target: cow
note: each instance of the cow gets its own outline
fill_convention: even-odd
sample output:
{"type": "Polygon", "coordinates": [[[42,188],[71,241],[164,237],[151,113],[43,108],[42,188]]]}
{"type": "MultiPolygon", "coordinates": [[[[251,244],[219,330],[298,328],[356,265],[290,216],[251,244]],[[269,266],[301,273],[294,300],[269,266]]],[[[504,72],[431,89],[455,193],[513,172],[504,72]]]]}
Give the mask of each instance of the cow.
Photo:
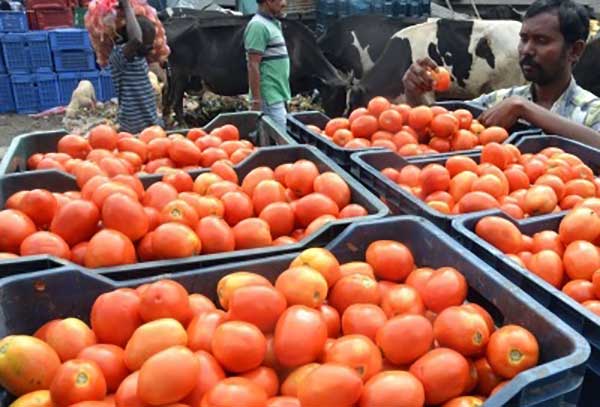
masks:
{"type": "Polygon", "coordinates": [[[573,75],[578,84],[585,89],[600,97],[600,75],[598,75],[598,68],[600,65],[600,36],[598,36],[587,43],[586,47],[579,61],[575,66],[573,71],[573,75]]]}
{"type": "Polygon", "coordinates": [[[330,26],[324,34],[317,41],[320,48],[328,60],[339,70],[359,80],[372,67],[383,51],[387,42],[396,32],[413,25],[425,22],[426,18],[391,18],[384,15],[356,15],[340,19],[330,26]]]}
{"type": "MultiPolygon", "coordinates": [[[[186,89],[209,90],[214,93],[225,96],[233,96],[248,93],[247,68],[243,40],[244,30],[250,17],[225,16],[219,12],[192,16],[184,16],[168,19],[164,23],[168,43],[171,49],[168,64],[168,79],[166,88],[163,115],[165,119],[169,118],[171,110],[174,106],[177,121],[183,124],[183,97],[186,89]]],[[[325,57],[317,46],[315,36],[305,25],[298,21],[282,19],[282,27],[290,59],[290,79],[291,89],[293,94],[319,90],[322,106],[329,115],[339,116],[343,111],[345,97],[348,87],[348,82],[325,57]]]]}
{"type": "Polygon", "coordinates": [[[414,60],[428,56],[440,66],[444,66],[451,72],[452,78],[451,88],[440,96],[449,99],[469,99],[499,88],[523,84],[525,80],[519,67],[517,48],[521,23],[509,20],[456,20],[440,19],[434,22],[427,22],[409,27],[393,35],[388,42],[382,54],[375,64],[357,84],[353,85],[348,93],[347,110],[363,106],[374,96],[384,96],[394,100],[402,95],[404,90],[402,80],[404,74],[414,60]]]}

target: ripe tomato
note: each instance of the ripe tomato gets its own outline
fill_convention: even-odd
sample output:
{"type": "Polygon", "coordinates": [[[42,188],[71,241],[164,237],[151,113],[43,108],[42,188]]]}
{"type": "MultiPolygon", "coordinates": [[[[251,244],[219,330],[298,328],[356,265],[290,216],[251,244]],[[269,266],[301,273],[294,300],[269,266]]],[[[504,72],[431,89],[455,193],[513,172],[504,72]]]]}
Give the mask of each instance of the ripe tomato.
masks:
{"type": "Polygon", "coordinates": [[[450,306],[462,304],[466,298],[467,290],[467,285],[466,280],[462,274],[457,270],[451,267],[443,267],[434,271],[426,283],[423,290],[423,300],[427,308],[437,313],[450,306]]]}
{"type": "Polygon", "coordinates": [[[263,333],[272,333],[278,320],[287,307],[285,298],[283,294],[270,286],[255,285],[240,287],[234,291],[229,301],[229,306],[228,319],[244,321],[252,324],[259,328],[263,333]]]}
{"type": "Polygon", "coordinates": [[[422,406],[425,402],[425,394],[423,386],[419,380],[409,372],[401,371],[389,371],[379,373],[370,379],[365,385],[360,400],[360,407],[395,406],[401,400],[402,405],[411,406],[422,406]]]}
{"type": "Polygon", "coordinates": [[[267,350],[266,339],[260,330],[255,326],[249,323],[240,321],[230,321],[222,324],[217,327],[212,338],[212,353],[219,362],[226,370],[237,373],[244,372],[257,368],[263,361],[267,350]]]}
{"type": "Polygon", "coordinates": [[[439,346],[448,347],[457,351],[466,356],[471,356],[479,354],[484,350],[489,340],[490,334],[488,327],[484,318],[477,312],[471,308],[459,306],[452,306],[442,311],[435,320],[433,325],[435,338],[439,344],[439,346]]]}
{"type": "Polygon", "coordinates": [[[281,385],[281,394],[285,396],[294,397],[298,397],[298,388],[301,382],[303,382],[307,375],[315,369],[321,365],[318,363],[309,363],[296,368],[289,373],[281,385]]]}
{"type": "Polygon", "coordinates": [[[98,341],[102,343],[113,344],[124,348],[127,342],[134,332],[143,322],[139,313],[140,301],[139,295],[134,289],[122,288],[100,295],[93,304],[90,318],[92,328],[97,337],[98,341]]]}
{"type": "Polygon", "coordinates": [[[221,310],[214,310],[205,312],[194,317],[187,327],[188,346],[191,350],[196,351],[202,350],[210,352],[212,351],[212,338],[217,327],[226,320],[226,314],[221,310]]]}
{"type": "Polygon", "coordinates": [[[349,367],[356,371],[361,378],[365,382],[380,371],[382,367],[382,359],[380,350],[377,347],[370,339],[362,335],[347,335],[336,340],[330,348],[325,353],[324,363],[338,363],[349,367]]]}
{"type": "Polygon", "coordinates": [[[315,361],[320,354],[327,339],[327,326],[320,313],[316,310],[303,306],[296,305],[289,308],[282,314],[277,323],[275,330],[274,341],[275,353],[278,360],[283,366],[290,367],[298,366],[315,361]]]}
{"type": "Polygon", "coordinates": [[[184,346],[173,346],[155,354],[145,361],[140,370],[138,381],[138,395],[143,402],[153,405],[159,405],[163,404],[174,403],[186,396],[193,390],[197,383],[197,379],[200,372],[200,364],[198,360],[190,350],[184,346]]]}
{"type": "Polygon", "coordinates": [[[303,406],[351,406],[359,400],[363,387],[362,381],[357,372],[346,366],[334,363],[327,363],[312,370],[299,385],[298,392],[298,398],[303,406]]]}
{"type": "Polygon", "coordinates": [[[189,304],[189,295],[185,287],[173,280],[160,280],[149,285],[140,296],[140,314],[143,320],[147,322],[163,318],[173,318],[185,325],[189,320],[191,316],[191,310],[189,304]]]}
{"type": "Polygon", "coordinates": [[[90,360],[96,362],[100,368],[106,381],[108,393],[111,393],[116,391],[123,380],[129,375],[129,371],[124,361],[124,350],[116,345],[99,344],[90,346],[82,350],[77,356],[78,359],[90,360]]]}
{"type": "Polygon", "coordinates": [[[395,317],[389,320],[378,330],[376,338],[377,345],[381,348],[386,359],[395,364],[402,365],[413,362],[431,349],[434,340],[431,322],[423,316],[407,314],[395,317]]]}
{"type": "Polygon", "coordinates": [[[38,390],[27,393],[20,397],[11,404],[10,403],[10,407],[54,407],[50,394],[49,390],[38,390]]]}
{"type": "Polygon", "coordinates": [[[320,312],[327,325],[328,335],[329,338],[336,338],[339,336],[341,325],[339,312],[334,308],[328,305],[323,304],[319,308],[320,312]]]}
{"type": "MultiPolygon", "coordinates": [[[[364,335],[374,341],[378,330],[384,325],[387,320],[387,317],[384,311],[378,306],[371,304],[353,304],[345,310],[342,316],[342,330],[345,335],[357,334],[364,335]]],[[[336,336],[328,335],[331,337],[338,337],[336,336]]]]}
{"type": "Polygon", "coordinates": [[[208,391],[202,400],[202,404],[208,406],[230,407],[249,406],[262,406],[267,404],[267,397],[266,393],[259,385],[244,377],[231,377],[221,381],[208,391]]]}
{"type": "Polygon", "coordinates": [[[264,277],[255,273],[241,271],[228,274],[220,279],[217,285],[217,293],[220,304],[224,310],[228,310],[228,306],[229,300],[235,290],[243,286],[255,285],[272,286],[270,282],[264,277]]]}
{"type": "Polygon", "coordinates": [[[93,331],[82,321],[76,318],[66,318],[52,325],[48,330],[46,334],[46,342],[55,349],[62,362],[76,358],[79,352],[89,346],[96,344],[96,337],[93,331]]]}
{"type": "Polygon", "coordinates": [[[244,377],[252,381],[260,386],[266,393],[268,397],[272,397],[276,396],[279,392],[279,380],[277,374],[274,369],[262,366],[242,374],[240,377],[244,377]]]}
{"type": "Polygon", "coordinates": [[[203,351],[199,351],[194,354],[199,363],[200,369],[194,389],[192,391],[182,402],[189,404],[191,406],[199,406],[204,395],[219,382],[225,379],[226,376],[222,368],[214,357],[210,353],[203,351]]]}
{"type": "Polygon", "coordinates": [[[54,402],[60,405],[70,405],[80,401],[101,400],[106,396],[106,382],[100,368],[95,362],[86,360],[77,359],[73,359],[66,362],[57,370],[50,386],[51,397],[54,402]]]}
{"type": "Polygon", "coordinates": [[[284,295],[289,305],[303,305],[313,308],[317,308],[327,299],[328,287],[326,279],[317,271],[309,267],[302,266],[298,267],[293,267],[286,270],[278,276],[275,284],[275,288],[284,295]]]}
{"type": "Polygon", "coordinates": [[[141,400],[138,396],[138,389],[139,371],[136,371],[123,380],[121,384],[116,392],[115,397],[115,401],[116,407],[147,407],[147,404],[141,401],[141,400]]]}
{"type": "Polygon", "coordinates": [[[36,231],[36,227],[29,217],[19,210],[7,209],[0,212],[0,251],[4,252],[19,253],[19,248],[22,242],[36,231]]]}
{"type": "Polygon", "coordinates": [[[486,355],[489,362],[495,372],[503,377],[510,379],[520,372],[536,365],[539,357],[539,345],[534,335],[524,328],[516,325],[507,325],[495,331],[491,336],[488,345],[486,355]]]}
{"type": "Polygon", "coordinates": [[[396,241],[384,240],[380,240],[370,244],[366,252],[366,262],[372,266],[377,277],[391,281],[402,281],[414,270],[414,260],[411,252],[406,246],[396,241]]]}

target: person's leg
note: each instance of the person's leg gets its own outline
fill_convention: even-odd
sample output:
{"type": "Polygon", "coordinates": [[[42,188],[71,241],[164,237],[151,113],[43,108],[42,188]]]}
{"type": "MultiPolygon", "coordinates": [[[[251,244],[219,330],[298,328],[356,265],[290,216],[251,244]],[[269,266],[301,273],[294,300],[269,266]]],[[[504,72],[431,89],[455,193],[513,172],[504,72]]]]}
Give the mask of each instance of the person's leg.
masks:
{"type": "Polygon", "coordinates": [[[263,113],[269,117],[280,130],[285,131],[286,129],[287,113],[286,109],[285,102],[279,102],[269,105],[263,103],[262,109],[263,113]]]}

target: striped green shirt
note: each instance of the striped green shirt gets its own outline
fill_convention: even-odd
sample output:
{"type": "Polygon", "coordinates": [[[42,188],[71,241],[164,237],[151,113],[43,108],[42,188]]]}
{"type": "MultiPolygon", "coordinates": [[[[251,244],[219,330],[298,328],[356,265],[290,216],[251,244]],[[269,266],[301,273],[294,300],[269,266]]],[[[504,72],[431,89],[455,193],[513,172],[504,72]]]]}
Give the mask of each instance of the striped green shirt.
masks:
{"type": "Polygon", "coordinates": [[[244,35],[245,48],[248,55],[253,53],[262,55],[262,59],[260,65],[260,71],[261,81],[260,86],[262,99],[269,105],[280,102],[284,102],[291,99],[291,94],[289,82],[290,68],[290,62],[284,37],[281,28],[281,24],[277,19],[261,14],[256,14],[250,21],[247,26],[244,35]]]}
{"type": "MultiPolygon", "coordinates": [[[[600,132],[600,98],[578,86],[573,77],[568,87],[565,91],[556,101],[550,110],[559,115],[600,132]]],[[[489,108],[502,101],[512,96],[519,96],[531,101],[533,100],[531,89],[531,84],[513,87],[492,92],[481,96],[471,101],[481,105],[485,108],[489,108]]]]}

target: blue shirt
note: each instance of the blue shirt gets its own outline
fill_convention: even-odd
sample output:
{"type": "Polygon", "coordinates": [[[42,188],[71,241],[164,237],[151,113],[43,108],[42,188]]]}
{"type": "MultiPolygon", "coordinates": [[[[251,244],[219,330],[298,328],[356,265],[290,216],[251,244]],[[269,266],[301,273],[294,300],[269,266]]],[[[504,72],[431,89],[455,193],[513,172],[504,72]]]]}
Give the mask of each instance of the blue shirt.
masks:
{"type": "Polygon", "coordinates": [[[113,49],[109,59],[114,87],[119,102],[117,119],[121,130],[133,134],[141,132],[145,128],[159,123],[155,96],[152,86],[148,77],[149,68],[145,58],[136,55],[129,61],[123,53],[123,45],[116,45],[113,49]]]}

